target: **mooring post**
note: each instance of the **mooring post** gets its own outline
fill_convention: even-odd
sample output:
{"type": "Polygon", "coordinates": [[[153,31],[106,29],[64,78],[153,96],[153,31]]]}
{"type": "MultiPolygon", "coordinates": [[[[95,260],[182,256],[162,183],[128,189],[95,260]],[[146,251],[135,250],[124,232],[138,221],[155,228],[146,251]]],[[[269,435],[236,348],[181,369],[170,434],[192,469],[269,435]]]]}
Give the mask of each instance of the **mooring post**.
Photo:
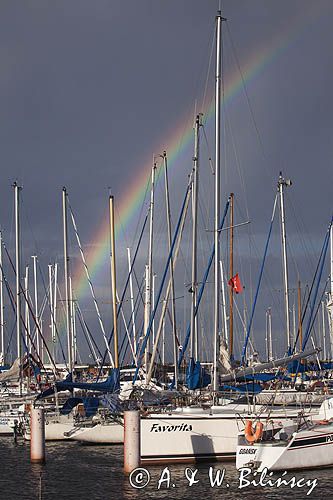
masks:
{"type": "Polygon", "coordinates": [[[30,431],[31,435],[30,448],[30,457],[32,463],[45,463],[45,425],[44,408],[31,408],[30,419],[30,431]]]}
{"type": "Polygon", "coordinates": [[[129,410],[124,412],[124,470],[125,474],[129,474],[135,469],[140,466],[140,444],[141,440],[140,419],[140,414],[138,410],[129,410]]]}

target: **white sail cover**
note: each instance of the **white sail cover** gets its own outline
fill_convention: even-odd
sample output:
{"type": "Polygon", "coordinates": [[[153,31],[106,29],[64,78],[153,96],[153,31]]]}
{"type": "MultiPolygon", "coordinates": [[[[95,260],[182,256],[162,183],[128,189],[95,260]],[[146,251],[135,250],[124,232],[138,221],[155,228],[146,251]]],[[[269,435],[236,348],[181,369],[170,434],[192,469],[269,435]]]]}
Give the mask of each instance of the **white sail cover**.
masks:
{"type": "Polygon", "coordinates": [[[222,338],[220,342],[219,359],[219,372],[223,374],[228,374],[231,372],[232,368],[230,361],[230,357],[227,348],[226,342],[225,342],[222,338]]]}
{"type": "Polygon", "coordinates": [[[10,369],[2,373],[0,373],[0,383],[3,382],[16,382],[19,380],[20,374],[20,360],[21,359],[17,358],[12,365],[10,369]]]}

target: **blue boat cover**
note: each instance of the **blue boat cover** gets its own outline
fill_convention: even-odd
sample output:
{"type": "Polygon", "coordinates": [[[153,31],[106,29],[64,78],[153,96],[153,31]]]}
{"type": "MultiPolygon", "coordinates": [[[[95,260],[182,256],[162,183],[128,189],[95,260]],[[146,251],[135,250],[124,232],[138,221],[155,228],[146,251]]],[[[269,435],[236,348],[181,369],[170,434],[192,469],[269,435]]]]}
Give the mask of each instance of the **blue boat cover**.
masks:
{"type": "Polygon", "coordinates": [[[261,392],[262,391],[262,387],[258,384],[254,383],[246,383],[248,384],[237,385],[239,386],[234,386],[224,385],[220,387],[220,391],[227,390],[233,390],[238,392],[245,393],[257,394],[261,392]]]}
{"type": "Polygon", "coordinates": [[[277,378],[279,378],[279,374],[263,373],[256,373],[258,374],[251,375],[247,375],[245,376],[245,380],[249,380],[247,381],[254,380],[264,382],[268,382],[273,380],[277,378]]]}
{"type": "Polygon", "coordinates": [[[211,377],[205,370],[201,365],[199,361],[195,362],[193,358],[191,358],[186,372],[186,379],[187,387],[192,390],[207,387],[211,381],[211,377]]]}
{"type": "Polygon", "coordinates": [[[87,397],[83,399],[83,402],[85,410],[86,416],[89,417],[95,415],[97,411],[99,404],[99,399],[95,397],[87,397]]]}
{"type": "Polygon", "coordinates": [[[102,382],[94,382],[90,383],[82,382],[72,382],[72,378],[70,374],[69,374],[64,381],[60,381],[56,382],[54,386],[49,388],[39,395],[38,394],[37,399],[45,398],[54,394],[56,389],[57,392],[66,391],[71,391],[74,389],[88,390],[95,391],[99,391],[104,393],[109,392],[118,392],[120,389],[120,374],[119,369],[112,369],[106,381],[102,382]]]}
{"type": "Polygon", "coordinates": [[[75,397],[67,399],[60,410],[60,414],[64,415],[68,415],[78,404],[83,402],[82,398],[78,398],[75,397]]]}
{"type": "Polygon", "coordinates": [[[87,417],[94,416],[97,411],[99,404],[99,399],[95,397],[80,398],[74,397],[70,397],[72,398],[67,399],[60,411],[61,415],[68,415],[78,404],[83,403],[85,411],[87,417]]]}

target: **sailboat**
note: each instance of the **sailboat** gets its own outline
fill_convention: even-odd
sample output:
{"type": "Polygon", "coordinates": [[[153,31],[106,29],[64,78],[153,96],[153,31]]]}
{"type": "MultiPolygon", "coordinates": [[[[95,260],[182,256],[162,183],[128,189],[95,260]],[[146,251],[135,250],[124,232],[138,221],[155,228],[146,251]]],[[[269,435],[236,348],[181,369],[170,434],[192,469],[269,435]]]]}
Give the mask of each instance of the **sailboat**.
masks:
{"type": "Polygon", "coordinates": [[[289,421],[278,427],[271,426],[270,433],[265,432],[255,438],[251,431],[240,435],[238,439],[236,462],[237,470],[245,467],[260,472],[264,470],[275,471],[280,470],[284,471],[296,469],[307,469],[333,465],[333,398],[328,398],[323,402],[317,415],[297,421],[289,421]]]}
{"type": "MultiPolygon", "coordinates": [[[[151,412],[141,416],[141,462],[146,463],[173,462],[194,462],[204,459],[227,459],[234,458],[236,451],[238,429],[243,427],[245,420],[256,413],[256,408],[244,403],[228,403],[223,406],[215,404],[208,408],[194,407],[178,407],[174,409],[157,412],[151,412]]],[[[215,128],[216,147],[215,152],[215,214],[214,237],[214,334],[213,346],[214,350],[213,369],[213,393],[215,400],[218,396],[217,349],[219,333],[219,298],[220,286],[219,282],[220,268],[219,237],[221,228],[220,223],[220,111],[221,89],[221,28],[224,18],[219,10],[216,19],[216,73],[215,106],[216,113],[215,128]]],[[[296,407],[260,409],[262,419],[268,422],[281,422],[292,419],[298,419],[300,410],[296,407]]],[[[192,304],[191,326],[194,324],[193,315],[194,308],[192,304]]],[[[317,410],[306,409],[308,414],[317,410]]],[[[195,335],[192,343],[195,347],[195,335]]],[[[230,373],[230,381],[234,375],[230,373]]]]}

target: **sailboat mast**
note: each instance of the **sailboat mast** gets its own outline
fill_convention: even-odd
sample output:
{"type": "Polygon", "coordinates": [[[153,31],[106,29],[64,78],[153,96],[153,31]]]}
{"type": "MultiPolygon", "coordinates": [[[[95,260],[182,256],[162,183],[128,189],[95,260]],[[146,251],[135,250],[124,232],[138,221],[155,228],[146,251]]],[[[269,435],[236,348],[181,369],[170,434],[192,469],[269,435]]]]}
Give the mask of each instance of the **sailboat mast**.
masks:
{"type": "Polygon", "coordinates": [[[29,353],[31,352],[31,346],[29,345],[31,336],[30,335],[30,329],[29,310],[29,306],[28,302],[29,298],[29,292],[28,288],[29,278],[29,266],[26,266],[25,271],[24,285],[25,307],[24,321],[25,323],[25,345],[29,353]]]}
{"type": "Polygon", "coordinates": [[[75,363],[77,359],[77,339],[76,335],[75,314],[75,307],[73,289],[71,276],[69,276],[69,291],[70,313],[70,319],[72,335],[72,350],[73,354],[72,355],[73,363],[75,366],[75,363]]]}
{"type": "Polygon", "coordinates": [[[20,191],[22,188],[18,186],[15,181],[13,187],[14,187],[15,209],[15,258],[16,280],[16,323],[17,345],[17,357],[21,358],[22,353],[21,346],[21,305],[20,282],[20,275],[21,271],[20,267],[21,263],[20,248],[20,215],[19,211],[20,191]]]}
{"type": "Polygon", "coordinates": [[[288,277],[287,254],[286,234],[285,221],[284,196],[284,187],[291,186],[291,182],[289,179],[285,180],[282,176],[282,172],[280,172],[278,183],[278,187],[280,202],[280,210],[281,232],[282,245],[283,261],[283,272],[284,290],[285,314],[286,328],[287,348],[289,352],[291,346],[290,331],[289,303],[288,286],[288,277]]]}
{"type": "Polygon", "coordinates": [[[322,314],[322,335],[323,345],[322,343],[323,349],[323,356],[324,360],[327,360],[326,341],[326,333],[325,314],[325,302],[323,301],[321,302],[322,314]]]}
{"type": "MultiPolygon", "coordinates": [[[[234,271],[233,261],[234,241],[234,193],[230,193],[230,243],[229,270],[229,274],[231,280],[235,272],[234,271]]],[[[229,288],[229,353],[230,359],[233,359],[233,288],[231,285],[229,288]]]]}
{"type": "Polygon", "coordinates": [[[268,311],[268,329],[269,341],[269,345],[270,357],[268,361],[272,361],[274,359],[273,354],[272,335],[272,317],[271,308],[269,308],[268,311]]]}
{"type": "MultiPolygon", "coordinates": [[[[332,223],[330,230],[330,301],[333,308],[333,225],[332,223]]],[[[332,323],[333,321],[333,310],[332,312],[332,323]]],[[[333,332],[332,330],[332,334],[333,336],[333,332]]]]}
{"type": "Polygon", "coordinates": [[[38,298],[37,277],[37,269],[36,265],[37,261],[37,257],[38,256],[34,255],[32,257],[33,261],[34,281],[34,301],[35,311],[36,333],[36,350],[39,357],[41,355],[40,350],[39,326],[38,305],[38,298]]]}
{"type": "Polygon", "coordinates": [[[214,302],[214,344],[213,375],[213,388],[216,392],[218,387],[217,372],[217,346],[219,334],[219,296],[220,292],[219,273],[220,249],[219,244],[220,202],[220,164],[221,160],[220,155],[221,116],[221,40],[221,27],[223,18],[219,10],[216,19],[216,66],[215,89],[215,198],[214,221],[214,302]]]}
{"type": "Polygon", "coordinates": [[[50,327],[51,331],[52,351],[53,358],[55,361],[55,354],[54,350],[55,342],[55,338],[54,317],[54,298],[53,293],[54,295],[53,283],[52,281],[54,272],[53,271],[53,265],[49,263],[48,267],[49,275],[48,273],[49,281],[49,295],[50,317],[50,327]]]}
{"type": "Polygon", "coordinates": [[[58,269],[58,265],[57,261],[54,265],[54,280],[53,301],[52,321],[53,325],[53,332],[54,336],[52,340],[53,340],[53,346],[54,352],[53,357],[55,364],[56,362],[56,327],[57,321],[56,323],[57,313],[57,279],[58,269]]]}
{"type": "Polygon", "coordinates": [[[111,252],[111,274],[112,296],[113,318],[114,344],[114,368],[117,369],[119,368],[118,341],[118,334],[117,311],[117,303],[116,280],[116,266],[115,243],[115,235],[114,212],[114,197],[110,195],[109,199],[110,219],[110,230],[111,252]]]}
{"type": "Polygon", "coordinates": [[[133,342],[135,357],[134,355],[134,360],[135,364],[137,363],[136,354],[137,347],[136,332],[135,318],[134,297],[133,288],[132,269],[130,249],[131,248],[127,248],[128,259],[129,277],[130,292],[131,312],[132,327],[133,335],[133,342]]]}
{"type": "MultiPolygon", "coordinates": [[[[149,234],[148,257],[148,261],[146,275],[146,298],[144,320],[144,336],[148,328],[151,313],[152,293],[152,267],[153,245],[153,235],[154,213],[155,182],[155,177],[157,166],[156,162],[154,158],[151,176],[150,208],[149,225],[149,234]]],[[[146,371],[148,370],[149,352],[149,338],[146,345],[145,358],[145,367],[146,371]]]]}
{"type": "Polygon", "coordinates": [[[301,296],[301,283],[299,279],[298,282],[298,323],[299,335],[299,339],[300,351],[302,351],[302,345],[303,341],[302,334],[302,323],[301,296]]]}
{"type": "Polygon", "coordinates": [[[327,305],[329,317],[329,329],[330,339],[331,355],[331,359],[333,355],[333,225],[331,225],[330,230],[330,291],[328,295],[328,301],[327,305]]]}
{"type": "MultiPolygon", "coordinates": [[[[177,389],[178,383],[178,356],[177,358],[178,350],[177,345],[176,322],[175,295],[174,284],[174,260],[171,255],[169,267],[170,273],[171,313],[173,340],[174,371],[175,377],[175,386],[177,389]]],[[[168,174],[167,155],[164,150],[163,155],[164,173],[165,185],[166,211],[167,217],[168,245],[168,251],[170,252],[172,243],[171,224],[171,217],[170,204],[169,189],[168,174]]]]}
{"type": "Polygon", "coordinates": [[[73,342],[72,333],[71,312],[69,292],[69,273],[68,240],[67,217],[67,192],[65,187],[63,187],[62,194],[63,218],[63,232],[64,254],[64,264],[65,286],[65,293],[66,315],[67,338],[68,354],[68,358],[69,370],[72,375],[73,371],[73,342]]]}
{"type": "Polygon", "coordinates": [[[0,231],[0,330],[1,350],[1,354],[2,362],[5,366],[5,349],[4,326],[4,307],[3,286],[3,282],[4,278],[3,274],[3,270],[2,247],[2,231],[0,231]]]}
{"type": "Polygon", "coordinates": [[[199,113],[196,117],[194,131],[195,131],[194,144],[193,171],[192,209],[192,217],[193,221],[192,232],[192,265],[191,291],[192,295],[191,308],[191,356],[198,360],[198,332],[197,319],[195,313],[197,301],[197,215],[198,201],[199,179],[199,156],[200,138],[199,134],[201,122],[199,113]]]}
{"type": "Polygon", "coordinates": [[[223,339],[227,347],[228,343],[228,336],[227,319],[226,302],[225,285],[225,281],[223,264],[223,260],[221,258],[220,263],[220,275],[221,283],[222,303],[223,318],[224,330],[224,337],[223,339]]]}

